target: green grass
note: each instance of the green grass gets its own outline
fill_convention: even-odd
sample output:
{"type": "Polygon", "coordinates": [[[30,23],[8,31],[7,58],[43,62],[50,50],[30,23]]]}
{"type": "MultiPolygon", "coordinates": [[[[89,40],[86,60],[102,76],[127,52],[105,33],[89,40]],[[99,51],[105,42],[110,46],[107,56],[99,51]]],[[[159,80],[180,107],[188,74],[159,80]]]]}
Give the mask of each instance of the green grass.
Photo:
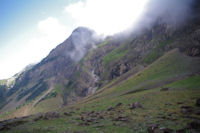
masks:
{"type": "MultiPolygon", "coordinates": [[[[2,133],[27,133],[36,132],[40,133],[45,132],[54,133],[67,131],[72,132],[87,132],[94,133],[98,132],[111,133],[122,133],[126,132],[131,133],[136,133],[138,132],[145,133],[148,126],[152,124],[159,124],[160,127],[165,127],[170,128],[176,130],[183,128],[192,119],[184,118],[180,111],[180,105],[176,103],[183,102],[183,105],[192,106],[195,108],[195,99],[200,96],[200,87],[193,89],[193,84],[187,85],[186,83],[183,90],[173,88],[180,82],[185,83],[191,81],[198,84],[199,80],[197,80],[199,76],[194,76],[183,79],[170,84],[171,88],[167,91],[160,91],[160,88],[156,88],[142,91],[126,95],[115,97],[113,97],[111,93],[109,97],[103,96],[97,99],[90,100],[90,102],[83,101],[76,105],[71,108],[70,107],[62,111],[74,111],[75,113],[71,116],[66,116],[62,115],[59,119],[44,120],[36,121],[38,122],[30,121],[17,127],[13,127],[10,131],[5,131],[2,133]],[[88,112],[90,111],[101,111],[105,118],[101,120],[96,124],[94,123],[88,126],[81,126],[78,124],[82,123],[80,119],[80,115],[84,112],[88,112]],[[128,116],[130,122],[113,122],[112,117],[122,116],[128,116]],[[133,103],[137,101],[145,108],[141,109],[130,110],[128,104],[133,103]],[[124,104],[120,107],[116,108],[112,115],[107,114],[107,108],[113,107],[120,102],[124,104]],[[96,127],[99,125],[105,125],[102,127],[96,127]],[[76,108],[80,108],[80,110],[76,110],[76,108]],[[119,124],[114,126],[114,123],[119,124]],[[121,113],[117,112],[121,110],[121,113]]],[[[199,118],[196,114],[191,116],[199,118]]]]}
{"type": "Polygon", "coordinates": [[[159,43],[159,45],[155,48],[161,48],[162,49],[168,45],[170,45],[173,41],[171,38],[170,40],[166,40],[159,43]]]}
{"type": "Polygon", "coordinates": [[[103,43],[97,45],[97,48],[104,46],[108,44],[110,44],[108,43],[112,40],[110,39],[105,40],[103,43]]]}
{"type": "Polygon", "coordinates": [[[166,86],[167,87],[171,88],[171,87],[175,88],[186,89],[198,89],[200,85],[200,75],[196,75],[198,76],[194,76],[187,78],[186,79],[175,82],[166,86]]]}
{"type": "Polygon", "coordinates": [[[118,60],[127,54],[128,51],[126,50],[124,50],[123,46],[124,48],[123,44],[122,46],[118,48],[113,50],[102,58],[102,60],[105,66],[107,66],[110,62],[114,62],[118,60]]]}
{"type": "Polygon", "coordinates": [[[163,55],[163,52],[162,52],[157,49],[153,49],[148,55],[147,53],[147,56],[143,59],[144,63],[150,64],[163,55]]]}
{"type": "Polygon", "coordinates": [[[52,90],[51,92],[47,94],[44,98],[41,99],[41,101],[44,100],[56,97],[58,94],[59,93],[55,90],[52,90]]]}
{"type": "Polygon", "coordinates": [[[150,64],[154,62],[156,60],[163,55],[164,55],[164,49],[165,47],[173,42],[172,38],[171,40],[166,40],[159,43],[151,52],[147,54],[143,60],[144,63],[150,64]]]}

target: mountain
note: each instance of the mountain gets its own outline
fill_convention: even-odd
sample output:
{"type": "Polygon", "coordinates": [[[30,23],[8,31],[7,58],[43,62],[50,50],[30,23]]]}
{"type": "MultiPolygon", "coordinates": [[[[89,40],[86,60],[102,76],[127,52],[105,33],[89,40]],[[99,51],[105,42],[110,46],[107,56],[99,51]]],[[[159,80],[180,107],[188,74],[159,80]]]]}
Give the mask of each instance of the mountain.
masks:
{"type": "Polygon", "coordinates": [[[13,85],[10,89],[6,90],[6,86],[1,86],[0,91],[0,96],[4,104],[1,105],[1,112],[0,119],[5,120],[0,123],[0,132],[52,132],[109,132],[143,132],[154,133],[158,132],[162,133],[181,132],[198,132],[200,124],[199,120],[200,90],[200,30],[199,3],[193,9],[194,16],[190,17],[189,20],[181,25],[172,25],[164,22],[159,17],[151,27],[145,27],[136,31],[124,32],[103,39],[92,30],[84,27],[79,27],[73,31],[69,38],[55,48],[39,63],[24,71],[17,76],[13,85]],[[13,119],[15,116],[20,118],[13,119]]]}
{"type": "MultiPolygon", "coordinates": [[[[73,31],[70,37],[61,44],[51,51],[48,56],[39,63],[35,65],[30,69],[21,73],[16,79],[14,86],[8,91],[6,95],[7,99],[7,103],[2,110],[3,112],[11,110],[27,102],[35,100],[38,97],[42,97],[38,99],[40,99],[45,96],[40,94],[47,94],[58,86],[61,85],[64,89],[70,82],[78,71],[81,71],[79,67],[78,62],[90,49],[95,47],[97,39],[96,39],[94,31],[83,27],[79,27],[73,31]]],[[[68,96],[68,95],[72,96],[73,91],[78,91],[73,95],[77,95],[77,97],[85,96],[87,92],[84,82],[88,82],[86,81],[90,79],[90,83],[85,85],[94,86],[94,82],[93,78],[89,73],[85,73],[82,81],[83,83],[78,84],[76,90],[63,90],[67,92],[63,93],[68,96]]],[[[69,99],[72,100],[72,98],[69,99]]]]}

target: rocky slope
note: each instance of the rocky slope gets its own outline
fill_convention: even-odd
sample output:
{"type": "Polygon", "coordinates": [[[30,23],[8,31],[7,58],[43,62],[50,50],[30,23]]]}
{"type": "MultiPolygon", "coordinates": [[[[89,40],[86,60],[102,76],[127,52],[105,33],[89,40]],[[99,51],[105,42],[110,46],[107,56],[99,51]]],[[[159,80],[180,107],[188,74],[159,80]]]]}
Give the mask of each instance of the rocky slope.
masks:
{"type": "Polygon", "coordinates": [[[62,85],[63,90],[65,93],[63,97],[65,102],[69,102],[64,98],[66,97],[71,101],[75,98],[79,97],[86,96],[88,86],[95,86],[94,84],[95,80],[91,74],[85,72],[82,81],[83,83],[78,84],[76,88],[72,91],[66,87],[77,73],[81,71],[78,64],[79,60],[91,49],[95,47],[97,43],[97,39],[95,34],[92,30],[82,27],[78,27],[80,28],[75,29],[69,38],[50,52],[50,54],[39,63],[34,66],[29,70],[22,72],[16,79],[14,86],[5,94],[7,98],[7,103],[1,111],[8,111],[14,109],[18,106],[36,99],[43,93],[50,88],[54,88],[58,85],[62,85]],[[68,98],[70,95],[72,98],[68,98]]]}

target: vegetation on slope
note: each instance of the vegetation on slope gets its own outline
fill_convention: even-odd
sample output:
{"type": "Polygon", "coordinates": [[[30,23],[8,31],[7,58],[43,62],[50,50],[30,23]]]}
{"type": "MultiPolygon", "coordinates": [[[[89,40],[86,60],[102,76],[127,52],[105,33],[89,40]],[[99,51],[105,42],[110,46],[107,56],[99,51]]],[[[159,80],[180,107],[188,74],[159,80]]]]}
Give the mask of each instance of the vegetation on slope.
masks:
{"type": "Polygon", "coordinates": [[[107,64],[111,62],[116,62],[117,61],[121,58],[127,54],[127,49],[124,49],[124,45],[122,45],[122,46],[118,48],[113,50],[102,58],[102,60],[105,66],[109,65],[107,64]]]}
{"type": "MultiPolygon", "coordinates": [[[[145,133],[147,132],[147,128],[153,124],[158,124],[159,127],[177,130],[182,129],[195,118],[200,120],[200,116],[194,113],[200,109],[195,105],[196,99],[200,97],[200,76],[198,73],[200,68],[198,67],[200,62],[199,58],[194,58],[186,56],[177,50],[173,50],[166,54],[151,65],[135,75],[133,75],[123,81],[119,80],[118,84],[114,84],[110,87],[105,87],[100,89],[93,95],[87,97],[75,104],[58,110],[61,116],[55,118],[43,119],[36,115],[27,119],[28,121],[15,127],[13,127],[9,130],[4,130],[4,133],[11,133],[44,132],[56,133],[57,132],[88,132],[92,133],[101,132],[108,133],[112,132],[121,133],[127,132],[132,133],[138,132],[145,133]],[[181,112],[182,106],[190,106],[193,111],[185,114],[181,112]],[[132,109],[132,104],[138,102],[143,107],[132,109]],[[169,88],[163,91],[162,88],[169,88]]],[[[192,129],[187,129],[189,133],[192,129]]]]}

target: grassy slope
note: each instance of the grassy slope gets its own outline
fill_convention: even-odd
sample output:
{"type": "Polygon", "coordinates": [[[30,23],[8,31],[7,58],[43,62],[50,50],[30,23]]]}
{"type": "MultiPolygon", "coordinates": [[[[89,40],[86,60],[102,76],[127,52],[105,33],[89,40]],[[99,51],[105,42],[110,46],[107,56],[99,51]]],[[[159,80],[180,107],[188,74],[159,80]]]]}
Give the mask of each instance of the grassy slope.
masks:
{"type": "Polygon", "coordinates": [[[63,87],[60,85],[55,86],[55,89],[54,89],[49,93],[42,99],[37,103],[34,106],[34,101],[30,102],[27,102],[27,103],[17,107],[15,110],[10,111],[6,113],[0,114],[0,120],[8,119],[16,117],[20,117],[28,115],[35,114],[41,112],[46,112],[56,110],[62,106],[63,104],[63,100],[62,96],[63,92],[63,87]]]}
{"type": "Polygon", "coordinates": [[[124,45],[122,45],[122,46],[118,48],[113,50],[108,54],[102,58],[104,65],[107,66],[109,62],[117,61],[119,59],[127,54],[127,50],[125,48],[124,50],[124,45]]]}
{"type": "MultiPolygon", "coordinates": [[[[199,58],[194,58],[183,55],[177,50],[173,50],[162,57],[141,72],[128,78],[115,86],[114,84],[111,88],[102,88],[94,95],[88,97],[76,104],[58,111],[62,112],[67,111],[73,111],[72,116],[63,116],[58,119],[46,120],[41,120],[37,122],[30,122],[12,129],[8,132],[12,132],[24,133],[36,131],[38,132],[52,132],[52,133],[68,131],[79,131],[92,132],[94,133],[102,131],[106,133],[114,132],[112,133],[137,132],[146,132],[146,127],[153,123],[157,123],[161,127],[168,127],[174,129],[179,129],[185,126],[187,122],[192,120],[183,116],[180,112],[180,106],[185,105],[193,106],[195,110],[195,99],[200,97],[200,74],[192,75],[190,74],[199,72],[200,60],[199,58]],[[80,116],[89,111],[100,112],[104,117],[104,119],[99,120],[99,123],[93,123],[87,126],[80,126],[81,121],[80,116]],[[128,105],[137,101],[143,105],[143,109],[130,110],[128,105]],[[116,121],[111,120],[120,116],[128,116],[128,122],[116,121]],[[119,102],[124,103],[119,107],[115,108],[113,111],[106,111],[110,107],[115,107],[119,102]],[[169,91],[160,91],[161,86],[169,87],[169,91]],[[179,106],[178,102],[183,102],[183,104],[179,106]]],[[[200,118],[194,114],[191,114],[191,117],[200,118]]]]}

